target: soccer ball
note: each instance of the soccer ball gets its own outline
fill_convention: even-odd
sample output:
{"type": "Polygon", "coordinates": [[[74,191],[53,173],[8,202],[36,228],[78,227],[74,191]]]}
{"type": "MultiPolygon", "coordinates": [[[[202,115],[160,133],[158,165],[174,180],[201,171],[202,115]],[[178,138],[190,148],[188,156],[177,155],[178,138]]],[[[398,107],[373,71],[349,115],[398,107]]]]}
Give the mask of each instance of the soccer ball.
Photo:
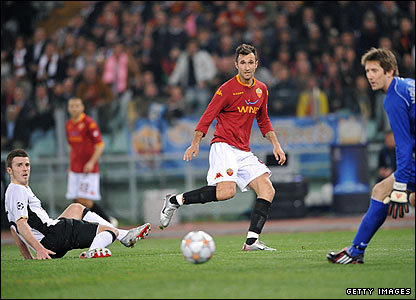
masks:
{"type": "Polygon", "coordinates": [[[213,239],[210,235],[203,231],[193,231],[186,234],[181,243],[181,250],[186,260],[192,263],[198,264],[206,262],[211,259],[215,251],[215,243],[213,239]]]}

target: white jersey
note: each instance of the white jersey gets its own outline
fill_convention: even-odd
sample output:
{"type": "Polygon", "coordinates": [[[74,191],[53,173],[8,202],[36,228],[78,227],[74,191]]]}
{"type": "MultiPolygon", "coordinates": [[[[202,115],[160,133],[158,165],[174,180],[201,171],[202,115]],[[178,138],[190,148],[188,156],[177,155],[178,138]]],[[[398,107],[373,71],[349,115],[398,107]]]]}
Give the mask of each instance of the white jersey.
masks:
{"type": "Polygon", "coordinates": [[[50,226],[52,226],[59,222],[59,220],[50,218],[47,212],[41,207],[41,202],[32,191],[30,187],[26,187],[20,184],[10,183],[7,188],[5,195],[5,208],[10,226],[14,226],[15,231],[19,236],[21,240],[28,244],[18,232],[16,222],[21,218],[26,218],[29,226],[36,239],[40,242],[48,231],[50,226]]]}

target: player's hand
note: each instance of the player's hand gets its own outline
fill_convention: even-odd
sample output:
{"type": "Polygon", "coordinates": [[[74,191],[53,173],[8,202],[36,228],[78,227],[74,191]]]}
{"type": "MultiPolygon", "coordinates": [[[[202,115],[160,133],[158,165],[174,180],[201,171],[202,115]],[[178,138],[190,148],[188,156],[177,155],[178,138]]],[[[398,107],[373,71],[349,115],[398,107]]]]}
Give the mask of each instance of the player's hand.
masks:
{"type": "Polygon", "coordinates": [[[183,160],[188,161],[189,161],[199,153],[199,144],[193,144],[187,148],[184,154],[183,160]]]}
{"type": "Polygon", "coordinates": [[[398,217],[403,218],[405,213],[409,213],[409,208],[406,190],[407,188],[407,184],[398,182],[395,181],[393,187],[393,191],[390,196],[390,201],[388,211],[388,215],[391,215],[394,219],[398,217]]]}
{"type": "Polygon", "coordinates": [[[56,253],[52,251],[45,248],[41,249],[37,251],[37,255],[36,259],[40,260],[47,259],[51,259],[50,255],[49,254],[55,255],[56,253]]]}
{"type": "Polygon", "coordinates": [[[89,161],[84,165],[83,172],[85,173],[89,173],[93,171],[94,167],[94,162],[89,161]]]}
{"type": "Polygon", "coordinates": [[[275,157],[278,162],[279,165],[283,165],[284,164],[286,160],[286,156],[284,151],[283,150],[280,146],[273,148],[273,152],[275,157]]]}

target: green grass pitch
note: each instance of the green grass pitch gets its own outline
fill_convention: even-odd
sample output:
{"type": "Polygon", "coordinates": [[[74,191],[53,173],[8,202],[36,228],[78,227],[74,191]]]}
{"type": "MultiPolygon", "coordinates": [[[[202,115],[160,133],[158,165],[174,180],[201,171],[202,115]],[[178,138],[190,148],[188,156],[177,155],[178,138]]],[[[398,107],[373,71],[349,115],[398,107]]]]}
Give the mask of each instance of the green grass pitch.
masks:
{"type": "Polygon", "coordinates": [[[139,241],[133,249],[125,248],[118,241],[108,247],[114,255],[110,258],[82,260],[77,257],[82,250],[73,250],[61,259],[44,261],[30,260],[23,260],[16,246],[1,246],[1,299],[53,298],[57,299],[68,298],[157,298],[161,299],[184,298],[234,298],[337,299],[344,298],[415,299],[415,230],[411,229],[381,229],[373,238],[367,250],[364,265],[336,265],[328,263],[325,256],[327,252],[338,250],[350,244],[355,235],[353,231],[265,234],[260,237],[266,244],[279,250],[274,252],[241,252],[245,236],[213,236],[216,244],[216,251],[212,259],[204,264],[194,265],[186,261],[180,251],[180,238],[151,238],[151,232],[147,239],[139,241]],[[411,288],[411,295],[403,296],[394,295],[386,296],[377,295],[378,288],[411,288]],[[346,295],[347,288],[375,288],[372,295],[346,295]]]}

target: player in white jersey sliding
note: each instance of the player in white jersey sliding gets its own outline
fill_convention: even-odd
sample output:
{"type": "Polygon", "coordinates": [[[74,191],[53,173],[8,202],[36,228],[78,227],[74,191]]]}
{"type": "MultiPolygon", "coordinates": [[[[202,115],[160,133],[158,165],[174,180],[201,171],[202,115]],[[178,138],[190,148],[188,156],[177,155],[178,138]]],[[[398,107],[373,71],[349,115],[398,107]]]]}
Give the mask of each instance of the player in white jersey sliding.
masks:
{"type": "Polygon", "coordinates": [[[15,149],[10,152],[6,159],[6,166],[11,181],[7,188],[5,196],[5,209],[9,222],[12,235],[21,253],[25,259],[35,259],[30,249],[36,252],[36,259],[62,258],[69,250],[89,248],[88,250],[81,253],[80,258],[94,258],[111,256],[111,252],[107,247],[117,239],[126,247],[133,247],[136,242],[148,235],[151,228],[150,223],[128,230],[124,230],[113,227],[109,222],[79,203],[74,203],[68,206],[62,214],[56,219],[52,219],[42,207],[41,202],[34,194],[29,186],[29,180],[31,167],[29,155],[22,149],[15,149]]]}

